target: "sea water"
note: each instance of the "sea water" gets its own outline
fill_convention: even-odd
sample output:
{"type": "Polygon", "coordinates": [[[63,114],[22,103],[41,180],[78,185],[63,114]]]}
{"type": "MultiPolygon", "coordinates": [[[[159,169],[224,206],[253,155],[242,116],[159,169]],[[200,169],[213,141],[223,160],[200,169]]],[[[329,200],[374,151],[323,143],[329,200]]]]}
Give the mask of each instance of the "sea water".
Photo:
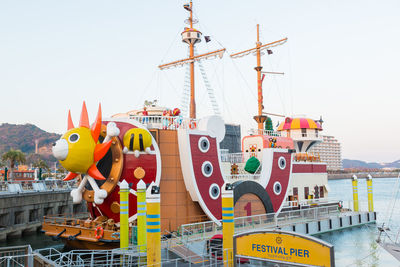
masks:
{"type": "MultiPolygon", "coordinates": [[[[335,259],[336,266],[400,266],[400,263],[391,255],[375,242],[379,234],[377,230],[377,226],[381,226],[383,222],[387,223],[388,219],[387,216],[392,214],[391,227],[392,230],[400,225],[400,205],[396,205],[393,212],[389,208],[394,200],[393,193],[396,189],[397,178],[378,178],[373,179],[374,209],[377,213],[377,224],[370,224],[359,227],[355,227],[319,235],[315,236],[334,245],[335,259]]],[[[330,180],[329,183],[330,190],[329,195],[330,198],[343,200],[345,208],[347,206],[352,207],[352,184],[350,179],[345,179],[341,180],[330,180]]],[[[360,206],[360,210],[364,211],[368,209],[367,186],[365,179],[358,179],[358,191],[360,206]]]]}
{"type": "MultiPolygon", "coordinates": [[[[335,259],[336,266],[340,267],[345,266],[400,266],[400,262],[379,246],[376,242],[378,235],[377,226],[387,221],[388,208],[393,200],[393,192],[396,188],[396,178],[378,178],[373,180],[374,204],[375,211],[377,211],[377,224],[371,224],[319,235],[315,236],[334,245],[335,259]]],[[[11,246],[29,244],[35,249],[49,247],[55,247],[60,248],[63,242],[57,241],[53,241],[42,233],[38,233],[30,236],[25,236],[19,239],[8,240],[0,243],[0,246],[11,246]]],[[[328,197],[344,201],[344,206],[352,206],[352,186],[350,178],[341,180],[330,180],[329,185],[330,189],[328,197]]],[[[359,193],[360,209],[364,211],[368,209],[367,202],[367,187],[365,179],[359,179],[358,183],[359,193]]],[[[400,196],[397,196],[399,205],[395,206],[394,212],[389,212],[392,216],[391,230],[393,225],[400,227],[400,196]]]]}

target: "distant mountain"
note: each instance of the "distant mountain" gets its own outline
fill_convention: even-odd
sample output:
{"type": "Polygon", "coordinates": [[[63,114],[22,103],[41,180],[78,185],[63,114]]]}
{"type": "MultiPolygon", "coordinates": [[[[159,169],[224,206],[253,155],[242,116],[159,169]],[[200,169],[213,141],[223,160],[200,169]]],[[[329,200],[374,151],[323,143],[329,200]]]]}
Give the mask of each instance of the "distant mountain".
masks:
{"type": "Polygon", "coordinates": [[[48,161],[55,161],[55,159],[52,155],[51,151],[52,143],[59,139],[61,135],[53,133],[49,133],[41,129],[34,125],[30,124],[19,125],[13,124],[4,123],[0,125],[0,155],[12,148],[13,149],[18,149],[27,154],[35,153],[35,140],[38,140],[38,154],[44,159],[48,161]]]}
{"type": "Polygon", "coordinates": [[[400,160],[395,161],[390,163],[384,163],[368,162],[357,160],[344,159],[342,160],[343,166],[343,168],[347,168],[372,169],[391,168],[399,168],[400,170],[400,160]]]}

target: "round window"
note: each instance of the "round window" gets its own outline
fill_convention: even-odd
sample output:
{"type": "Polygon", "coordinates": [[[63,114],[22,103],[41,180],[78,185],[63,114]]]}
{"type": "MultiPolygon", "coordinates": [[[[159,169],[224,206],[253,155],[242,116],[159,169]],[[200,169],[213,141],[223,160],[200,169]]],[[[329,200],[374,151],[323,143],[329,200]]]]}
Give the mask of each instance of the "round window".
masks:
{"type": "Polygon", "coordinates": [[[216,199],[220,196],[220,187],[215,183],[211,185],[209,189],[209,194],[211,198],[215,200],[216,199]]]}
{"type": "Polygon", "coordinates": [[[198,146],[200,151],[204,153],[208,152],[209,148],[210,148],[210,144],[208,138],[206,137],[202,137],[199,139],[198,146]]]}
{"type": "Polygon", "coordinates": [[[205,161],[202,165],[202,172],[205,177],[210,177],[212,175],[213,171],[213,166],[210,161],[205,161]]]}
{"type": "Polygon", "coordinates": [[[282,156],[281,156],[278,161],[279,168],[283,170],[286,168],[286,161],[284,157],[282,156]]]}
{"type": "Polygon", "coordinates": [[[73,133],[73,134],[68,137],[70,138],[68,138],[70,143],[74,143],[78,141],[80,137],[79,134],[75,133],[73,133]]]}
{"type": "Polygon", "coordinates": [[[280,194],[282,191],[282,187],[280,183],[279,182],[275,182],[273,186],[273,190],[276,195],[280,195],[280,194]]]}

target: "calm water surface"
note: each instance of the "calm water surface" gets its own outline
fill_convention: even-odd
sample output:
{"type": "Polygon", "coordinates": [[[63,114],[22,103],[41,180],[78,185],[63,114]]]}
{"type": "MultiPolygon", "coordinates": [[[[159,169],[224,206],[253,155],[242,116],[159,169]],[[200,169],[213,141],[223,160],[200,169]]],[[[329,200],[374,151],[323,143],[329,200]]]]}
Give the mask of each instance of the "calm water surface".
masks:
{"type": "MultiPolygon", "coordinates": [[[[381,225],[386,219],[388,207],[392,201],[393,192],[397,179],[393,178],[381,178],[373,180],[374,204],[374,209],[378,212],[377,217],[378,224],[372,224],[361,227],[356,227],[324,234],[316,236],[334,245],[335,255],[336,266],[400,266],[400,263],[392,256],[378,245],[376,241],[378,233],[376,229],[376,225],[381,225]]],[[[352,205],[352,187],[351,180],[330,180],[329,183],[330,188],[329,197],[343,200],[345,205],[352,205]]],[[[360,206],[361,210],[367,210],[368,206],[366,179],[359,179],[358,184],[360,206]]],[[[393,212],[392,221],[398,225],[395,226],[400,226],[400,213],[393,212]]]]}
{"type": "MultiPolygon", "coordinates": [[[[372,224],[367,226],[350,228],[345,230],[337,231],[316,236],[334,245],[336,266],[400,266],[400,263],[393,257],[379,246],[375,241],[377,237],[376,225],[372,224]]],[[[388,207],[392,200],[392,195],[396,182],[396,178],[381,178],[373,180],[374,202],[374,207],[378,214],[378,225],[385,221],[388,207]]],[[[0,246],[10,246],[27,244],[31,244],[33,249],[48,247],[53,247],[62,248],[62,243],[53,241],[48,237],[41,233],[25,236],[20,239],[14,240],[8,240],[0,244],[0,246]]],[[[352,189],[351,180],[333,180],[329,181],[330,190],[329,195],[331,198],[343,200],[345,205],[351,205],[352,197],[352,189]]],[[[359,179],[359,192],[360,208],[367,211],[367,190],[365,179],[359,179]]],[[[400,228],[400,211],[393,214],[392,221],[400,228]]]]}

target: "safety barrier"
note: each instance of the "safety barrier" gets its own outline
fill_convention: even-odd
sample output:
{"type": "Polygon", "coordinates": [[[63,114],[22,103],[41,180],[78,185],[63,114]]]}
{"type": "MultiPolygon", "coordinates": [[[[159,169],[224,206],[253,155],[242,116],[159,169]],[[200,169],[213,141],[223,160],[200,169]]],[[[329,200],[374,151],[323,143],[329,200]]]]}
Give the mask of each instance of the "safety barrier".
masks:
{"type": "Polygon", "coordinates": [[[60,190],[70,190],[76,187],[76,181],[49,180],[20,180],[16,181],[0,181],[0,194],[16,194],[34,192],[40,192],[60,190]]]}
{"type": "Polygon", "coordinates": [[[195,119],[188,118],[184,118],[179,116],[175,117],[169,116],[148,116],[130,115],[129,119],[133,119],[143,124],[148,128],[155,129],[168,129],[172,130],[183,129],[196,129],[197,127],[198,121],[195,119]]]}
{"type": "MultiPolygon", "coordinates": [[[[321,207],[303,209],[281,212],[279,214],[275,213],[264,214],[234,218],[235,233],[239,233],[248,230],[261,228],[265,229],[279,227],[283,227],[295,223],[303,223],[320,219],[327,218],[331,216],[338,216],[340,213],[336,205],[321,207]]],[[[182,242],[186,243],[191,241],[202,240],[206,238],[209,238],[216,234],[221,234],[222,226],[213,221],[206,221],[208,222],[203,222],[191,224],[183,224],[180,229],[182,242]]]]}

